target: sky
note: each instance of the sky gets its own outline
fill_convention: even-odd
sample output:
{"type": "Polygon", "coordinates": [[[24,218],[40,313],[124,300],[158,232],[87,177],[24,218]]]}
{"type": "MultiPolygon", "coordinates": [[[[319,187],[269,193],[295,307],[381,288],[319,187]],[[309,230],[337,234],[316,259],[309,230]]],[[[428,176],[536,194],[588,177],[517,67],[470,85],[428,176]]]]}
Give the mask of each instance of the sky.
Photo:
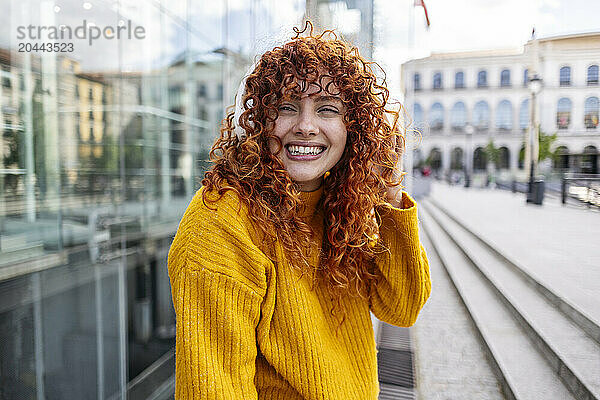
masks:
{"type": "MultiPolygon", "coordinates": [[[[192,46],[196,51],[209,51],[223,44],[223,15],[228,4],[229,36],[227,45],[237,50],[263,52],[291,36],[291,29],[302,14],[306,0],[188,0],[174,0],[159,2],[152,0],[58,0],[43,2],[39,0],[0,0],[5,12],[0,15],[0,46],[15,45],[15,30],[18,25],[36,23],[79,25],[83,19],[94,22],[99,26],[116,25],[118,19],[130,19],[146,28],[147,39],[142,42],[122,40],[122,63],[118,65],[116,41],[98,41],[92,46],[76,42],[76,51],[70,55],[81,61],[85,70],[110,70],[118,67],[124,70],[138,70],[142,68],[152,68],[171,59],[185,48],[185,31],[181,22],[186,18],[186,5],[191,4],[192,46]],[[51,21],[40,17],[42,3],[54,5],[55,10],[51,21]],[[252,6],[256,17],[254,25],[249,22],[252,6]],[[120,3],[120,18],[115,10],[120,3]],[[86,3],[93,6],[83,8],[86,3]]],[[[519,48],[529,39],[534,26],[539,37],[588,31],[600,31],[600,0],[425,0],[431,23],[430,29],[426,29],[423,8],[413,6],[415,0],[374,0],[375,58],[386,71],[390,88],[398,91],[400,64],[408,59],[424,57],[433,52],[447,52],[478,49],[519,48]],[[408,34],[414,32],[412,43],[408,34]]],[[[341,30],[357,24],[356,15],[351,12],[344,17],[352,22],[335,19],[341,30]]]]}
{"type": "Polygon", "coordinates": [[[487,49],[519,49],[531,36],[532,28],[535,27],[537,37],[546,37],[564,34],[600,31],[600,0],[425,0],[431,24],[430,29],[426,29],[424,13],[421,7],[412,8],[413,0],[392,1],[388,0],[375,0],[376,13],[375,17],[376,49],[374,56],[390,73],[390,85],[398,85],[398,66],[407,59],[425,57],[432,52],[448,52],[487,49]],[[414,12],[414,46],[409,45],[410,12],[414,12]]]}

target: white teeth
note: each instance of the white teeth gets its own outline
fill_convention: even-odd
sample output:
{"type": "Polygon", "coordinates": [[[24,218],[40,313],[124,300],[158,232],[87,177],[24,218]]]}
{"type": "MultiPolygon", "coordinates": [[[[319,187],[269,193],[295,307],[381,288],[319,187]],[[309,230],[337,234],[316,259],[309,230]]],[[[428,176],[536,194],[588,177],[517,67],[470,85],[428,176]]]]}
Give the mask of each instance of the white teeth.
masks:
{"type": "Polygon", "coordinates": [[[322,152],[324,149],[323,147],[305,146],[290,145],[288,148],[290,154],[295,155],[316,155],[322,152]]]}

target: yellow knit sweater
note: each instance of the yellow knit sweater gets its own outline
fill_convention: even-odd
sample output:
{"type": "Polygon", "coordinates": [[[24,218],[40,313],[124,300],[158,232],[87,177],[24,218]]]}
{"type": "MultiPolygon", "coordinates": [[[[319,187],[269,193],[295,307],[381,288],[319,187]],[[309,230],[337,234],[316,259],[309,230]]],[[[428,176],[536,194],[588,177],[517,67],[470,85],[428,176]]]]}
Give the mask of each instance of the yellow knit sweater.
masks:
{"type": "MultiPolygon", "coordinates": [[[[289,400],[300,399],[355,400],[376,399],[379,391],[374,335],[369,310],[380,320],[399,326],[409,326],[414,323],[431,290],[428,261],[418,236],[417,209],[413,199],[403,192],[402,209],[395,208],[383,219],[380,236],[392,252],[382,254],[375,265],[382,278],[377,286],[371,288],[369,299],[349,296],[342,301],[346,318],[336,335],[338,320],[330,313],[333,303],[325,288],[317,285],[311,290],[311,279],[290,268],[280,244],[276,244],[276,263],[272,262],[260,249],[259,230],[253,226],[246,208],[233,191],[229,191],[216,203],[202,204],[202,188],[195,194],[183,217],[168,255],[168,265],[177,320],[176,355],[176,399],[274,399],[289,400]]],[[[322,185],[317,191],[301,193],[305,208],[304,214],[317,236],[310,261],[316,263],[322,241],[323,211],[316,206],[324,190],[322,185]]]]}

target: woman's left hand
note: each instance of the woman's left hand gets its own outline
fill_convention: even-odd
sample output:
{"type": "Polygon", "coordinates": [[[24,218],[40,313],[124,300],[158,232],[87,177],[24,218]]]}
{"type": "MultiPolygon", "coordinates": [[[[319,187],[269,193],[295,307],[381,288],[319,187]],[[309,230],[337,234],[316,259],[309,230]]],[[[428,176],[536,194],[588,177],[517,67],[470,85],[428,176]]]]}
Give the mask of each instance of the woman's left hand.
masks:
{"type": "MultiPolygon", "coordinates": [[[[398,208],[402,208],[402,185],[395,186],[387,186],[387,198],[389,203],[394,207],[398,208]]],[[[394,169],[393,175],[393,179],[398,179],[401,177],[402,167],[402,160],[401,156],[400,156],[396,165],[394,169]]]]}
{"type": "MultiPolygon", "coordinates": [[[[402,185],[395,186],[387,186],[387,199],[389,203],[393,206],[397,208],[402,208],[402,185]]],[[[399,180],[402,175],[403,166],[402,153],[402,149],[399,149],[395,142],[395,143],[394,149],[395,148],[398,154],[398,158],[391,177],[395,180],[399,180]]],[[[397,141],[398,136],[394,136],[392,140],[397,141]]]]}

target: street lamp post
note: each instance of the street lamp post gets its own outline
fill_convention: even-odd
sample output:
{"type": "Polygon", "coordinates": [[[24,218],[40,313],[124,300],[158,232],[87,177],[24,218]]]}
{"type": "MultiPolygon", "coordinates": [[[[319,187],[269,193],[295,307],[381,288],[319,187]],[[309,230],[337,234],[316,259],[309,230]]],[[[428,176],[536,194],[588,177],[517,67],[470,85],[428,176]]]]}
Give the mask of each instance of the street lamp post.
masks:
{"type": "Polygon", "coordinates": [[[470,161],[472,158],[470,155],[470,150],[472,143],[472,137],[474,130],[473,126],[471,124],[467,123],[465,127],[465,155],[464,172],[465,180],[464,187],[470,187],[471,183],[470,161]]]}
{"type": "Polygon", "coordinates": [[[528,132],[529,153],[530,163],[529,179],[528,188],[527,202],[534,202],[534,194],[535,164],[536,162],[535,157],[536,153],[538,128],[536,111],[537,109],[536,104],[537,98],[542,86],[542,80],[536,73],[529,81],[529,87],[531,94],[530,126],[528,132]]]}

